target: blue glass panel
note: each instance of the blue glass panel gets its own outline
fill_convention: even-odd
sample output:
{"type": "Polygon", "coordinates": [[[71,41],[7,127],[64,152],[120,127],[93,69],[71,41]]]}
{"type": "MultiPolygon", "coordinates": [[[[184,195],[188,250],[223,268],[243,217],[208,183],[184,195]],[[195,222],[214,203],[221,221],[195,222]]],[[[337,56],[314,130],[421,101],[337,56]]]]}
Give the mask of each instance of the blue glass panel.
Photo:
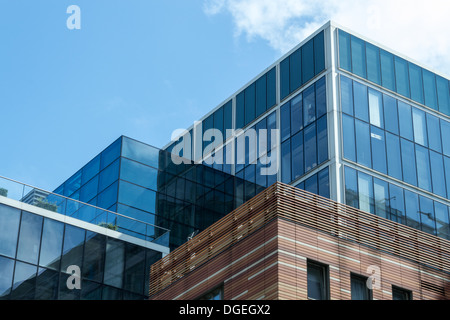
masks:
{"type": "Polygon", "coordinates": [[[0,256],[0,270],[1,275],[0,280],[0,300],[7,299],[10,293],[12,285],[13,278],[14,264],[14,260],[3,257],[0,256]]]}
{"type": "Polygon", "coordinates": [[[243,91],[236,96],[236,129],[243,128],[244,128],[245,124],[245,98],[244,91],[243,91]]]}
{"type": "Polygon", "coordinates": [[[99,176],[97,175],[82,187],[80,191],[80,195],[79,200],[86,203],[88,202],[97,195],[98,191],[98,184],[99,176]]]}
{"type": "Polygon", "coordinates": [[[42,216],[40,216],[26,212],[23,212],[21,221],[19,237],[17,255],[17,259],[18,259],[35,264],[37,265],[40,246],[41,233],[43,220],[42,216]]]}
{"type": "Polygon", "coordinates": [[[322,78],[318,80],[315,84],[316,88],[315,87],[316,95],[316,106],[317,118],[319,118],[323,115],[327,113],[326,94],[326,77],[322,77],[322,78]]]}
{"type": "Polygon", "coordinates": [[[306,83],[307,82],[313,78],[315,73],[314,68],[314,46],[313,39],[312,39],[302,46],[302,83],[306,83]]]}
{"type": "Polygon", "coordinates": [[[403,180],[404,182],[417,186],[416,167],[414,149],[414,145],[413,143],[403,139],[401,139],[402,166],[403,172],[403,180]]]}
{"type": "Polygon", "coordinates": [[[303,92],[303,108],[304,114],[303,118],[305,127],[310,123],[316,120],[315,96],[315,89],[313,85],[309,87],[303,92]]]}
{"type": "Polygon", "coordinates": [[[101,172],[99,176],[99,192],[103,191],[103,190],[114,182],[119,178],[119,166],[120,162],[118,158],[117,160],[101,172]]]}
{"type": "Polygon", "coordinates": [[[124,138],[123,148],[122,152],[122,156],[142,163],[153,167],[158,168],[159,158],[159,151],[158,149],[132,139],[124,138]]]}
{"type": "Polygon", "coordinates": [[[374,178],[374,194],[375,210],[375,214],[380,217],[388,219],[390,218],[389,213],[390,204],[389,201],[388,183],[382,180],[374,178]]]}
{"type": "Polygon", "coordinates": [[[302,131],[292,137],[291,141],[292,155],[292,181],[300,177],[304,174],[304,155],[303,150],[304,152],[303,139],[303,131],[302,131]]]}
{"type": "Polygon", "coordinates": [[[310,125],[304,130],[304,143],[305,147],[304,151],[305,159],[305,173],[317,166],[317,152],[316,137],[317,139],[316,130],[316,124],[314,123],[310,125]]]}
{"type": "Polygon", "coordinates": [[[37,272],[37,266],[31,265],[17,261],[15,267],[13,289],[11,299],[16,300],[30,300],[35,298],[35,280],[37,272]]]}
{"type": "Polygon", "coordinates": [[[356,148],[357,156],[357,162],[367,167],[371,168],[371,160],[370,139],[370,135],[369,124],[358,120],[356,120],[355,123],[356,148]]]}
{"type": "Polygon", "coordinates": [[[19,226],[20,216],[20,210],[4,205],[0,205],[0,254],[3,255],[14,258],[16,253],[16,247],[17,243],[19,226]]]}
{"type": "Polygon", "coordinates": [[[156,194],[155,192],[124,181],[120,181],[119,189],[120,189],[118,202],[146,211],[153,213],[155,213],[155,208],[156,194]]]}
{"type": "Polygon", "coordinates": [[[299,48],[299,49],[292,53],[289,58],[290,59],[289,64],[290,68],[289,72],[290,76],[290,91],[289,93],[294,91],[301,86],[302,82],[302,48],[299,48]]]}
{"type": "Polygon", "coordinates": [[[419,197],[420,201],[420,211],[421,221],[422,231],[429,233],[433,235],[436,235],[436,225],[434,209],[434,205],[432,200],[428,198],[421,196],[419,197]]]}
{"type": "Polygon", "coordinates": [[[368,95],[369,101],[369,105],[370,123],[375,126],[382,128],[384,128],[383,103],[382,94],[379,92],[375,90],[371,89],[369,89],[368,95]]]}
{"type": "Polygon", "coordinates": [[[274,66],[267,74],[267,109],[275,105],[276,103],[276,69],[274,66]]]}
{"type": "Polygon", "coordinates": [[[98,173],[100,168],[100,155],[98,155],[86,165],[82,168],[82,178],[81,183],[84,184],[88,181],[98,173]]]}
{"type": "Polygon", "coordinates": [[[215,129],[219,130],[222,133],[223,137],[225,133],[224,130],[224,111],[222,106],[221,108],[220,108],[214,112],[213,116],[214,128],[215,129]]]}
{"type": "Polygon", "coordinates": [[[407,225],[414,228],[419,229],[420,229],[420,216],[419,211],[420,213],[418,195],[414,193],[407,190],[404,190],[405,200],[405,205],[407,220],[407,225]]]}
{"type": "MultiPolygon", "coordinates": [[[[267,127],[268,133],[271,133],[271,130],[275,130],[276,128],[276,112],[272,112],[267,118],[267,127]]],[[[268,141],[268,147],[269,145],[271,150],[272,148],[272,144],[276,146],[277,145],[277,141],[273,141],[272,143],[271,134],[269,134],[268,141]]]]}
{"type": "Polygon", "coordinates": [[[441,119],[440,121],[441,127],[441,131],[443,152],[446,156],[450,156],[450,123],[446,121],[441,119]]]}
{"type": "Polygon", "coordinates": [[[389,131],[398,135],[399,134],[398,115],[397,104],[397,100],[387,95],[383,95],[384,111],[385,125],[385,129],[389,131]]]}
{"type": "Polygon", "coordinates": [[[116,182],[100,194],[99,194],[97,202],[97,206],[103,208],[107,209],[115,203],[117,202],[118,184],[118,182],[116,182]]]}
{"type": "Polygon", "coordinates": [[[372,155],[372,159],[373,169],[382,173],[387,173],[386,156],[386,145],[384,131],[371,125],[371,135],[372,155]]]}
{"type": "Polygon", "coordinates": [[[430,115],[432,114],[426,113],[427,123],[428,137],[429,147],[432,149],[438,152],[442,153],[441,136],[439,119],[437,117],[430,115]]]}
{"type": "Polygon", "coordinates": [[[380,49],[381,74],[382,78],[382,86],[390,90],[395,91],[396,91],[395,80],[394,66],[394,62],[393,55],[386,51],[380,49]]]}
{"type": "Polygon", "coordinates": [[[61,271],[66,273],[68,266],[73,265],[82,266],[83,250],[84,246],[85,234],[85,230],[66,224],[65,229],[63,247],[63,254],[61,262],[61,271]]]}
{"type": "Polygon", "coordinates": [[[369,123],[368,101],[368,95],[367,88],[366,86],[354,81],[353,83],[354,85],[353,89],[354,93],[354,105],[355,117],[365,121],[369,123]]]}
{"type": "Polygon", "coordinates": [[[411,95],[411,99],[422,104],[424,104],[423,92],[423,87],[422,72],[421,68],[411,63],[409,63],[409,71],[410,83],[411,95]]]}
{"type": "MultiPolygon", "coordinates": [[[[295,98],[291,100],[291,112],[290,119],[291,123],[290,125],[291,133],[289,134],[293,135],[295,134],[302,129],[303,129],[303,108],[302,110],[303,103],[302,98],[302,94],[298,94],[295,98]]],[[[287,119],[282,120],[286,122],[287,119]]]]}
{"type": "Polygon", "coordinates": [[[317,142],[318,164],[320,164],[325,161],[328,160],[328,147],[327,126],[327,118],[328,117],[324,116],[318,120],[317,123],[317,142]]]}
{"type": "Polygon", "coordinates": [[[289,102],[285,104],[280,108],[280,112],[281,130],[280,128],[281,141],[283,141],[290,137],[291,132],[290,125],[291,120],[290,119],[290,102],[289,102]]]}
{"type": "Polygon", "coordinates": [[[81,187],[81,170],[76,173],[70,178],[65,182],[64,195],[64,196],[69,197],[76,191],[81,187]]]}
{"type": "Polygon", "coordinates": [[[357,75],[363,78],[366,78],[366,67],[365,60],[366,62],[365,46],[365,42],[362,40],[353,36],[351,36],[351,41],[352,63],[352,72],[357,75]]]}
{"type": "Polygon", "coordinates": [[[318,194],[318,187],[317,174],[315,174],[306,180],[305,181],[305,191],[312,192],[310,193],[318,194]]]}
{"type": "Polygon", "coordinates": [[[266,76],[265,74],[264,76],[260,77],[256,82],[256,117],[260,116],[262,114],[266,111],[267,107],[266,76]]]}
{"type": "Polygon", "coordinates": [[[379,48],[371,44],[367,43],[366,44],[366,50],[367,72],[367,79],[377,84],[381,85],[381,74],[380,59],[379,48]]]}
{"type": "Polygon", "coordinates": [[[339,35],[339,67],[343,69],[351,72],[351,62],[350,41],[350,35],[347,33],[341,30],[338,31],[339,35]]]}
{"type": "Polygon", "coordinates": [[[353,106],[353,81],[350,79],[346,77],[342,76],[340,76],[341,98],[341,103],[342,111],[350,115],[354,115],[353,106]]]}
{"type": "Polygon", "coordinates": [[[289,68],[290,70],[289,63],[289,57],[280,62],[280,99],[282,100],[287,96],[290,94],[290,87],[289,83],[290,81],[289,68]]]}
{"type": "Polygon", "coordinates": [[[245,168],[244,177],[246,181],[245,186],[245,201],[247,201],[251,199],[251,198],[255,196],[255,180],[256,176],[255,175],[255,165],[251,164],[245,168]]]}
{"type": "Polygon", "coordinates": [[[358,183],[357,178],[357,171],[348,167],[345,167],[345,194],[346,204],[351,206],[355,208],[359,208],[358,183]]]}
{"type": "Polygon", "coordinates": [[[231,100],[225,104],[223,108],[224,108],[224,136],[225,138],[227,128],[228,129],[232,129],[232,102],[231,100]]]}
{"type": "Polygon", "coordinates": [[[41,253],[40,251],[39,265],[53,269],[59,271],[59,264],[62,251],[63,234],[64,228],[64,224],[60,222],[53,220],[45,218],[42,236],[41,253]]]}
{"type": "Polygon", "coordinates": [[[325,169],[321,170],[318,174],[319,194],[321,196],[328,198],[330,198],[329,176],[329,170],[327,166],[325,169]]]}
{"type": "Polygon", "coordinates": [[[404,60],[396,56],[395,55],[394,61],[395,59],[395,65],[396,83],[397,93],[409,98],[410,96],[409,80],[408,69],[408,65],[407,61],[404,60]]]}
{"type": "Polygon", "coordinates": [[[120,172],[121,179],[129,181],[139,185],[157,191],[157,184],[158,170],[127,159],[122,159],[121,168],[121,174],[120,172]]]}
{"type": "Polygon", "coordinates": [[[435,201],[434,204],[434,208],[436,220],[436,224],[437,236],[441,237],[445,239],[450,239],[450,226],[449,228],[450,223],[449,219],[448,208],[447,206],[441,203],[435,201]]]}
{"type": "Polygon", "coordinates": [[[414,135],[414,141],[418,144],[425,146],[429,145],[428,144],[427,130],[425,112],[415,108],[412,108],[413,123],[414,135]]]}
{"type": "Polygon", "coordinates": [[[386,150],[388,169],[388,175],[400,180],[402,180],[402,171],[400,145],[400,141],[398,136],[386,132],[386,150]]]}
{"type": "Polygon", "coordinates": [[[103,278],[104,264],[104,259],[106,243],[106,236],[89,231],[86,232],[86,238],[84,256],[82,272],[83,278],[100,282],[102,282],[103,278]]]}
{"type": "Polygon", "coordinates": [[[105,263],[104,282],[105,284],[120,288],[122,287],[123,283],[123,278],[125,258],[125,242],[109,238],[108,239],[106,249],[105,263]]]}
{"type": "Polygon", "coordinates": [[[156,218],[155,214],[151,214],[151,213],[134,208],[119,203],[117,211],[118,212],[129,217],[154,225],[156,224],[156,218]]]}
{"type": "Polygon", "coordinates": [[[255,119],[256,108],[255,101],[255,84],[253,83],[245,89],[245,122],[246,126],[248,124],[255,119]]]}
{"type": "Polygon", "coordinates": [[[324,31],[322,31],[314,37],[314,53],[315,61],[314,59],[315,71],[315,75],[316,75],[325,69],[325,59],[324,38],[324,31]]]}
{"type": "Polygon", "coordinates": [[[291,165],[290,144],[290,140],[288,140],[281,144],[281,173],[282,173],[281,177],[281,181],[284,183],[290,183],[291,181],[291,165]]]}
{"type": "Polygon", "coordinates": [[[351,117],[344,114],[343,114],[342,118],[343,124],[343,139],[344,157],[349,160],[356,162],[356,156],[355,139],[355,135],[354,118],[351,117]]]}
{"type": "Polygon", "coordinates": [[[416,159],[417,169],[418,187],[426,190],[431,191],[431,180],[429,156],[428,150],[426,148],[416,145],[416,159]]]}
{"type": "MultiPolygon", "coordinates": [[[[213,114],[209,116],[204,120],[203,119],[202,128],[202,137],[204,137],[207,130],[213,129],[214,125],[214,118],[213,114]]],[[[205,141],[204,139],[203,144],[203,150],[205,150],[205,148],[209,143],[209,141],[205,141]]]]}
{"type": "Polygon", "coordinates": [[[446,157],[444,157],[444,159],[445,175],[447,190],[447,199],[450,199],[450,158],[446,157]]]}
{"type": "Polygon", "coordinates": [[[442,155],[430,150],[430,158],[431,176],[433,187],[433,193],[434,193],[443,197],[446,197],[446,186],[444,170],[444,164],[442,155]]]}
{"type": "Polygon", "coordinates": [[[445,114],[450,116],[450,100],[449,85],[449,81],[441,77],[437,76],[436,78],[437,92],[438,97],[439,111],[445,114]]]}
{"type": "Polygon", "coordinates": [[[413,128],[412,121],[411,106],[400,101],[398,101],[399,124],[400,131],[400,135],[405,138],[409,140],[413,141],[413,128]]]}
{"type": "Polygon", "coordinates": [[[122,137],[113,142],[107,149],[105,149],[101,154],[101,163],[100,170],[102,170],[105,168],[116,159],[120,156],[121,153],[122,137]]]}
{"type": "Polygon", "coordinates": [[[372,177],[368,175],[358,171],[358,182],[359,204],[359,209],[366,212],[374,213],[374,203],[373,184],[372,177]]]}
{"type": "Polygon", "coordinates": [[[389,184],[389,192],[390,214],[390,219],[393,221],[398,222],[404,224],[406,224],[405,206],[404,199],[403,189],[399,187],[392,184],[389,184]]]}
{"type": "Polygon", "coordinates": [[[424,93],[425,105],[426,105],[438,111],[437,97],[436,78],[435,74],[431,72],[424,69],[422,69],[423,77],[424,93]]]}

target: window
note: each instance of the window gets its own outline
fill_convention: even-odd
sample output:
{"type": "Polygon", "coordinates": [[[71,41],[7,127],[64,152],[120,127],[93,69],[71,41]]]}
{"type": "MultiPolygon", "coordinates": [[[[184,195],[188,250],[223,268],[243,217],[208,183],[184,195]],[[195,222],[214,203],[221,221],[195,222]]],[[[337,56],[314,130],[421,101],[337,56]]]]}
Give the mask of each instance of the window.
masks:
{"type": "Polygon", "coordinates": [[[408,290],[404,289],[394,286],[392,286],[392,294],[393,300],[412,300],[412,292],[408,290]]]}
{"type": "Polygon", "coordinates": [[[340,75],[341,96],[341,102],[342,112],[352,115],[354,114],[353,109],[353,82],[351,79],[341,76],[340,75]]]}
{"type": "Polygon", "coordinates": [[[290,55],[289,60],[290,58],[289,63],[290,88],[289,93],[295,90],[301,86],[302,82],[302,48],[300,48],[290,55]]]}
{"type": "Polygon", "coordinates": [[[290,79],[289,68],[290,70],[289,61],[289,57],[287,57],[287,58],[280,62],[280,98],[281,100],[288,96],[290,92],[290,84],[289,86],[290,79]]]}
{"type": "Polygon", "coordinates": [[[122,159],[120,175],[120,179],[129,181],[139,185],[157,191],[157,182],[158,170],[139,163],[137,162],[126,159],[122,159]]]}
{"type": "Polygon", "coordinates": [[[441,122],[441,135],[443,139],[442,138],[443,151],[444,155],[449,156],[450,158],[450,139],[446,138],[449,137],[450,137],[450,123],[446,121],[441,119],[440,124],[441,122]]]}
{"type": "Polygon", "coordinates": [[[105,168],[116,159],[120,156],[121,152],[122,138],[119,138],[114,142],[106,149],[101,153],[101,165],[100,170],[102,170],[105,168]]]}
{"type": "Polygon", "coordinates": [[[382,180],[374,178],[374,194],[375,210],[375,214],[380,217],[389,219],[389,214],[388,210],[390,206],[389,202],[388,183],[382,180]]]}
{"type": "Polygon", "coordinates": [[[354,97],[354,101],[355,117],[364,121],[369,122],[368,101],[368,91],[366,86],[361,84],[357,82],[353,82],[354,86],[353,85],[354,97]]]}
{"type": "Polygon", "coordinates": [[[305,190],[314,194],[318,194],[318,190],[317,173],[309,178],[304,182],[305,184],[305,190]]]}
{"type": "Polygon", "coordinates": [[[448,212],[449,208],[444,204],[435,201],[434,204],[434,208],[436,220],[436,225],[437,235],[445,239],[449,239],[450,241],[450,227],[449,214],[448,212]]]}
{"type": "Polygon", "coordinates": [[[370,88],[368,93],[369,101],[369,105],[370,123],[375,126],[382,128],[384,127],[383,118],[383,107],[382,94],[378,91],[371,89],[370,88]]]}
{"type": "Polygon", "coordinates": [[[403,139],[401,139],[402,166],[403,172],[403,181],[416,186],[417,185],[416,166],[414,150],[414,145],[413,143],[403,139]]]}
{"type": "Polygon", "coordinates": [[[441,136],[439,119],[437,117],[430,115],[432,114],[427,113],[426,115],[427,121],[428,136],[429,144],[429,148],[430,148],[437,152],[442,153],[441,136]]]}
{"type": "Polygon", "coordinates": [[[362,40],[353,36],[351,36],[351,41],[352,63],[352,69],[353,73],[361,77],[365,78],[366,76],[366,67],[365,63],[366,61],[365,46],[365,42],[362,40]]]}
{"type": "MultiPolygon", "coordinates": [[[[417,173],[418,187],[424,189],[428,191],[432,191],[431,184],[431,180],[429,154],[427,149],[423,147],[416,145],[416,153],[417,173]]],[[[407,161],[411,161],[409,158],[407,161]]]]}
{"type": "Polygon", "coordinates": [[[339,30],[339,50],[340,68],[345,69],[343,70],[351,71],[351,62],[350,41],[350,35],[347,33],[341,30],[339,30]]]}
{"type": "Polygon", "coordinates": [[[367,282],[368,278],[366,277],[361,276],[353,274],[351,274],[351,299],[354,300],[372,300],[372,292],[367,285],[367,282]]]}
{"type": "Polygon", "coordinates": [[[438,109],[437,100],[436,75],[424,69],[423,70],[423,77],[424,91],[425,105],[426,105],[436,110],[438,109]]]}
{"type": "Polygon", "coordinates": [[[318,186],[319,190],[318,191],[320,196],[327,197],[325,198],[330,198],[329,179],[329,170],[327,166],[325,169],[321,170],[318,174],[318,186]]]}
{"type": "Polygon", "coordinates": [[[430,234],[435,235],[436,233],[436,225],[434,209],[433,201],[431,199],[421,196],[419,197],[420,207],[420,211],[422,231],[426,232],[430,234]]]}
{"type": "Polygon", "coordinates": [[[290,102],[288,102],[281,107],[280,111],[281,131],[280,133],[281,137],[281,141],[285,141],[289,137],[291,133],[290,124],[291,119],[290,118],[290,102]]]}
{"type": "Polygon", "coordinates": [[[356,162],[355,136],[354,119],[351,117],[344,114],[342,120],[343,124],[343,139],[344,157],[349,160],[356,162]]]}
{"type": "Polygon", "coordinates": [[[158,168],[159,160],[159,149],[149,146],[137,141],[128,138],[124,138],[123,148],[122,152],[122,156],[156,168],[158,168]]]}
{"type": "Polygon", "coordinates": [[[372,176],[368,175],[358,171],[358,175],[359,209],[369,213],[374,213],[374,204],[373,187],[372,176]]]}
{"type": "Polygon", "coordinates": [[[83,271],[83,277],[87,279],[102,282],[103,278],[104,264],[104,259],[106,242],[106,238],[104,235],[98,234],[87,230],[82,273],[83,271]]]}
{"type": "Polygon", "coordinates": [[[422,104],[424,104],[423,92],[423,87],[422,72],[421,68],[411,63],[409,63],[409,75],[410,79],[411,99],[412,99],[422,104]]]}
{"type": "Polygon", "coordinates": [[[324,33],[323,31],[318,34],[318,35],[314,37],[314,58],[315,73],[316,75],[325,69],[325,60],[324,39],[324,33]]]}
{"type": "Polygon", "coordinates": [[[430,160],[431,174],[431,178],[433,186],[433,193],[434,193],[443,197],[446,197],[446,185],[445,181],[444,168],[443,157],[439,154],[430,150],[430,160]]]}
{"type": "Polygon", "coordinates": [[[384,131],[376,127],[371,126],[371,133],[372,157],[373,169],[386,174],[387,173],[386,158],[386,150],[385,135],[384,131]]]}
{"type": "Polygon", "coordinates": [[[223,286],[221,286],[219,287],[214,289],[198,298],[197,300],[222,300],[224,299],[223,294],[223,286]]]}
{"type": "Polygon", "coordinates": [[[385,124],[385,129],[388,131],[397,135],[399,134],[397,100],[387,95],[383,95],[384,110],[385,124]]]}
{"type": "Polygon", "coordinates": [[[10,257],[14,258],[16,253],[16,247],[17,243],[19,226],[20,218],[20,210],[4,205],[0,205],[0,254],[10,257]]]}
{"type": "Polygon", "coordinates": [[[236,129],[243,128],[245,125],[245,110],[244,108],[245,104],[245,100],[244,91],[243,91],[236,96],[236,129]]]}
{"type": "Polygon", "coordinates": [[[368,80],[380,85],[381,83],[381,78],[380,59],[379,48],[368,43],[366,43],[366,50],[367,72],[367,78],[368,80]]]}
{"type": "Polygon", "coordinates": [[[124,242],[108,238],[106,246],[105,268],[104,275],[104,283],[116,287],[121,288],[123,284],[124,265],[125,255],[125,244],[124,242]]]}
{"type": "Polygon", "coordinates": [[[397,179],[402,180],[402,168],[401,157],[400,140],[398,136],[386,132],[386,152],[387,158],[388,174],[393,177],[397,179]]]}
{"type": "Polygon", "coordinates": [[[362,165],[371,168],[371,161],[370,138],[370,133],[369,124],[358,120],[356,120],[355,123],[356,142],[357,162],[362,165]]]}
{"type": "Polygon", "coordinates": [[[405,60],[398,57],[395,57],[395,67],[396,81],[397,93],[409,98],[410,96],[409,80],[408,69],[408,64],[405,60]]]}
{"type": "Polygon", "coordinates": [[[60,222],[53,220],[45,218],[44,223],[42,237],[42,241],[39,264],[41,266],[50,268],[59,271],[59,265],[62,247],[64,224],[60,222]]]}
{"type": "Polygon", "coordinates": [[[281,168],[282,172],[281,181],[284,183],[290,183],[291,181],[291,165],[290,144],[290,140],[286,140],[281,146],[281,168]]]}
{"type": "Polygon", "coordinates": [[[245,125],[249,124],[251,122],[255,119],[256,108],[255,101],[255,85],[253,82],[252,84],[248,86],[245,90],[245,125]]]}
{"type": "Polygon", "coordinates": [[[418,144],[422,145],[423,146],[427,146],[428,144],[427,130],[426,125],[426,121],[425,112],[415,108],[412,108],[413,123],[414,131],[414,141],[418,144]]]}
{"type": "Polygon", "coordinates": [[[450,115],[450,100],[449,85],[449,81],[441,77],[437,76],[436,79],[437,91],[439,107],[439,111],[447,115],[450,115]]]}
{"type": "Polygon", "coordinates": [[[306,83],[307,82],[313,78],[315,73],[314,66],[314,42],[313,44],[314,39],[310,39],[302,48],[302,83],[306,83]]]}
{"type": "Polygon", "coordinates": [[[316,103],[316,107],[317,117],[318,118],[327,113],[326,94],[326,77],[322,77],[322,78],[318,80],[315,84],[316,103]]]}
{"type": "Polygon", "coordinates": [[[314,123],[310,125],[304,130],[304,144],[305,148],[304,152],[305,158],[305,173],[317,166],[317,146],[316,141],[317,137],[316,130],[316,124],[314,123]]]}
{"type": "MultiPolygon", "coordinates": [[[[290,134],[293,135],[295,134],[302,129],[303,129],[303,108],[302,110],[303,103],[302,98],[302,94],[298,95],[298,96],[291,100],[291,109],[290,122],[291,120],[290,127],[291,130],[290,134]]],[[[286,118],[285,120],[286,115],[283,115],[283,123],[288,120],[286,118]]],[[[282,124],[282,129],[284,134],[286,129],[284,129],[282,124]]],[[[282,111],[286,113],[286,110],[282,111]]]]}
{"type": "Polygon", "coordinates": [[[390,208],[390,218],[392,221],[404,224],[406,223],[405,210],[404,197],[403,193],[403,189],[395,185],[391,184],[389,184],[389,192],[390,198],[389,196],[390,208]]]}
{"type": "Polygon", "coordinates": [[[303,132],[300,132],[291,138],[292,150],[292,181],[300,177],[304,174],[304,157],[303,150],[304,152],[303,137],[303,132]]]}
{"type": "Polygon", "coordinates": [[[256,117],[260,116],[262,114],[266,111],[267,107],[267,102],[266,95],[267,97],[266,82],[266,75],[264,75],[256,81],[256,117]]]}
{"type": "Polygon", "coordinates": [[[327,118],[328,117],[324,116],[317,121],[317,142],[318,164],[322,163],[328,159],[328,148],[327,127],[327,118]]]}
{"type": "Polygon", "coordinates": [[[393,55],[386,51],[380,49],[381,74],[382,80],[382,86],[392,91],[396,90],[395,82],[394,63],[393,55]]]}
{"type": "Polygon", "coordinates": [[[418,229],[420,229],[420,218],[419,211],[420,213],[418,195],[414,193],[407,190],[404,190],[405,198],[405,206],[407,219],[407,223],[406,224],[411,227],[418,229]]]}
{"type": "Polygon", "coordinates": [[[348,167],[345,167],[345,192],[346,204],[351,206],[355,208],[359,208],[359,202],[358,187],[357,174],[356,170],[352,169],[348,167]]]}
{"type": "Polygon", "coordinates": [[[328,266],[319,263],[308,261],[307,264],[307,281],[308,299],[315,300],[329,300],[329,279],[328,281],[329,275],[328,266]]]}
{"type": "Polygon", "coordinates": [[[38,256],[40,247],[40,242],[43,219],[44,217],[33,214],[27,212],[23,212],[22,215],[19,237],[17,259],[19,259],[30,263],[37,264],[38,260],[38,256]]]}
{"type": "Polygon", "coordinates": [[[13,278],[14,264],[14,260],[10,259],[0,256],[0,268],[1,272],[0,283],[0,300],[8,298],[11,288],[13,278]]]}
{"type": "Polygon", "coordinates": [[[312,122],[316,120],[315,96],[315,89],[313,85],[309,87],[303,92],[303,107],[304,115],[303,117],[304,121],[304,125],[305,127],[312,122]]]}
{"type": "Polygon", "coordinates": [[[76,265],[81,266],[82,264],[83,251],[84,247],[85,234],[85,230],[69,225],[65,225],[65,229],[63,249],[63,254],[61,264],[61,271],[66,272],[68,266],[72,265],[76,265]]]}
{"type": "Polygon", "coordinates": [[[411,106],[404,103],[398,100],[399,125],[400,131],[400,135],[405,138],[409,140],[413,141],[413,128],[412,123],[411,106]]]}

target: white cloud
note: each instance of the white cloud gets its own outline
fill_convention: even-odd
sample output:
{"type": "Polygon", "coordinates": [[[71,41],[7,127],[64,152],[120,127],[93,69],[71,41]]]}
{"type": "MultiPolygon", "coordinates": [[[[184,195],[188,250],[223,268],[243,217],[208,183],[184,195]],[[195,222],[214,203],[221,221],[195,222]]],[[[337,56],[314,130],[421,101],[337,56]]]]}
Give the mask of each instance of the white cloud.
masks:
{"type": "Polygon", "coordinates": [[[226,12],[232,15],[235,26],[235,33],[237,37],[245,35],[249,41],[254,38],[261,38],[268,41],[269,45],[281,53],[286,52],[326,22],[332,20],[382,44],[450,76],[450,1],[443,0],[318,0],[204,0],[204,13],[211,16],[226,12]]]}

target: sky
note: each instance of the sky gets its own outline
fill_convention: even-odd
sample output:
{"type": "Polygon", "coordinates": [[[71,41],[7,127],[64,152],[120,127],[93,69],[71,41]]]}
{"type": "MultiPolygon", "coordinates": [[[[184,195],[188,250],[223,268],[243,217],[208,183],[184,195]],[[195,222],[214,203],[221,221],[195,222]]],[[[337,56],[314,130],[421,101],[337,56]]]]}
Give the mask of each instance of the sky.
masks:
{"type": "Polygon", "coordinates": [[[450,75],[450,42],[449,31],[450,1],[440,0],[205,0],[0,0],[0,128],[1,132],[0,175],[48,190],[54,189],[122,134],[161,148],[170,141],[173,130],[188,127],[227,98],[330,19],[447,75],[450,75]],[[68,29],[66,21],[72,15],[66,11],[71,4],[80,7],[80,29],[68,29]]]}

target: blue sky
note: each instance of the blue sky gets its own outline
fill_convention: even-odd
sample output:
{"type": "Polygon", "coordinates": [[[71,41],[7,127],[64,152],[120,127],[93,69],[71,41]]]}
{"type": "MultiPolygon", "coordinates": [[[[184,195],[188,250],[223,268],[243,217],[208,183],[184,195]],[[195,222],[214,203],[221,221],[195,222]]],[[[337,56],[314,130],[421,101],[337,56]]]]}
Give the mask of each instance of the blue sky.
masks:
{"type": "Polygon", "coordinates": [[[0,174],[51,191],[122,134],[161,147],[167,143],[174,129],[188,127],[262,71],[325,22],[332,19],[446,74],[450,74],[450,46],[448,17],[450,13],[450,2],[438,0],[368,0],[364,2],[351,0],[120,0],[0,0],[0,127],[2,134],[0,174]],[[68,30],[66,8],[74,3],[81,8],[81,30],[68,30]]]}

